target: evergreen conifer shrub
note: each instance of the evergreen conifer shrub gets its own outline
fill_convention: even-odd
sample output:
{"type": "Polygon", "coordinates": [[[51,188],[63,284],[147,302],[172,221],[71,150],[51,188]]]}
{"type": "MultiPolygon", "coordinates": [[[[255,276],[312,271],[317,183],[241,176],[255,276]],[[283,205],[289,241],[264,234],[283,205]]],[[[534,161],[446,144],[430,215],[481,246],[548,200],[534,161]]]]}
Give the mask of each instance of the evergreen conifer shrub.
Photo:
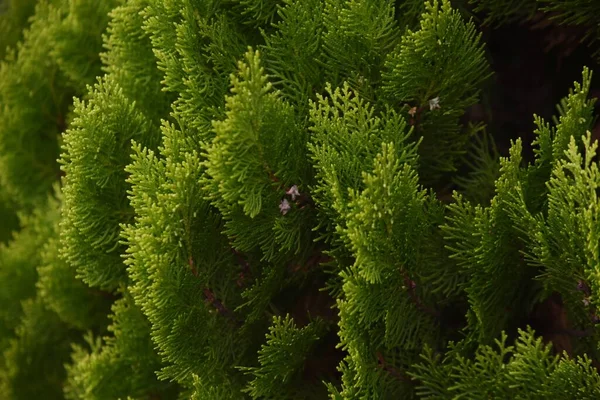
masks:
{"type": "Polygon", "coordinates": [[[596,2],[583,0],[470,0],[109,0],[0,1],[0,398],[5,399],[490,399],[600,399],[600,218],[598,150],[594,77],[600,31],[594,18],[600,10],[596,2]],[[559,102],[555,116],[533,114],[532,140],[515,136],[506,151],[499,147],[501,114],[493,100],[505,82],[493,44],[493,31],[518,23],[576,32],[561,46],[576,46],[589,62],[559,102]]]}

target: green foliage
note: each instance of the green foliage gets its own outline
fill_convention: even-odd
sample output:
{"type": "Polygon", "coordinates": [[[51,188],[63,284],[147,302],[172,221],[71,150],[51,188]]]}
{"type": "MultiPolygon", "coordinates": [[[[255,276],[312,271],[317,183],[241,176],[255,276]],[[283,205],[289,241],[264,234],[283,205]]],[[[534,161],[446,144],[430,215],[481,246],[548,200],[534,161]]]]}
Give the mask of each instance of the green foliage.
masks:
{"type": "MultiPolygon", "coordinates": [[[[20,399],[41,398],[58,399],[62,398],[62,384],[65,378],[64,363],[68,361],[71,343],[79,340],[80,333],[73,328],[85,328],[62,317],[78,314],[68,313],[58,314],[47,304],[62,300],[68,310],[77,309],[82,313],[88,313],[101,307],[102,303],[97,302],[88,292],[89,288],[80,282],[75,282],[73,290],[63,289],[71,280],[60,281],[59,287],[54,287],[50,290],[39,290],[36,296],[36,283],[48,288],[48,282],[44,280],[45,269],[51,268],[56,261],[56,231],[60,216],[58,200],[51,198],[44,205],[35,209],[32,214],[21,218],[22,231],[15,233],[12,241],[0,250],[0,276],[2,283],[0,290],[0,374],[0,397],[8,399],[20,399]],[[76,295],[85,300],[87,304],[72,305],[68,303],[76,299],[76,295]]],[[[90,327],[102,322],[102,314],[99,320],[97,313],[90,322],[90,327]]]]}
{"type": "Polygon", "coordinates": [[[184,125],[191,144],[196,151],[200,141],[209,141],[214,135],[211,130],[213,119],[224,115],[224,97],[229,87],[229,75],[235,71],[237,63],[247,48],[239,26],[213,2],[193,2],[189,0],[176,0],[168,2],[153,0],[145,11],[145,28],[151,38],[153,51],[156,56],[158,69],[164,73],[163,82],[164,90],[176,95],[172,106],[179,122],[184,125]]]}
{"type": "Polygon", "coordinates": [[[411,390],[399,371],[410,363],[423,343],[434,343],[437,339],[436,319],[437,311],[432,308],[433,299],[423,297],[418,268],[420,263],[418,238],[426,239],[427,235],[418,235],[427,230],[428,221],[425,212],[426,192],[418,189],[418,176],[405,155],[398,157],[399,152],[393,143],[383,142],[381,150],[373,162],[373,174],[363,173],[364,189],[359,194],[351,188],[349,208],[347,213],[348,227],[346,232],[357,260],[349,270],[342,271],[344,298],[337,301],[340,312],[340,344],[348,353],[344,375],[342,397],[355,396],[370,398],[384,398],[392,396],[410,396],[411,390]],[[388,247],[374,246],[387,236],[388,247]],[[403,324],[403,320],[410,320],[411,324],[403,324]],[[389,298],[389,293],[396,293],[394,297],[389,298]]]}
{"type": "Polygon", "coordinates": [[[245,340],[236,329],[236,317],[231,311],[242,302],[235,290],[236,267],[225,237],[220,234],[222,227],[218,217],[193,187],[198,178],[199,166],[198,159],[192,154],[178,160],[180,132],[168,125],[164,125],[165,147],[162,151],[172,163],[156,157],[153,152],[136,147],[133,164],[128,167],[132,184],[131,200],[137,214],[136,223],[125,230],[131,256],[127,261],[133,282],[132,293],[152,324],[152,336],[166,365],[159,375],[165,378],[174,379],[184,386],[192,387],[194,375],[201,377],[203,391],[208,387],[239,388],[239,384],[226,374],[244,353],[245,340]],[[214,308],[217,300],[227,311],[214,308]],[[214,249],[210,253],[202,249],[214,249]]]}
{"type": "Polygon", "coordinates": [[[148,39],[142,30],[142,20],[137,14],[146,3],[139,1],[116,9],[109,30],[111,35],[107,42],[108,52],[103,55],[103,61],[111,63],[107,74],[91,89],[88,101],[75,100],[74,118],[69,129],[65,134],[61,162],[65,177],[63,181],[65,197],[61,235],[61,240],[64,246],[64,256],[88,285],[110,290],[126,282],[126,271],[121,259],[124,248],[119,242],[120,224],[130,221],[133,217],[131,209],[127,203],[124,166],[129,162],[130,143],[133,138],[155,148],[159,139],[158,118],[164,114],[158,83],[148,84],[152,74],[143,75],[143,79],[131,79],[133,74],[155,69],[148,39]]]}
{"type": "MultiPolygon", "coordinates": [[[[56,160],[59,155],[60,133],[64,130],[69,119],[69,108],[73,95],[82,94],[86,84],[91,83],[99,72],[99,52],[101,48],[101,34],[108,22],[107,13],[115,2],[106,0],[100,8],[93,0],[39,2],[28,29],[24,31],[22,41],[8,51],[5,58],[0,64],[0,102],[3,106],[0,110],[0,185],[17,204],[21,208],[29,211],[37,202],[44,201],[53,184],[60,175],[56,160]]],[[[25,4],[14,7],[16,13],[25,12],[25,4]]]]}
{"type": "MultiPolygon", "coordinates": [[[[136,107],[149,119],[148,123],[152,123],[157,136],[161,118],[166,117],[172,99],[163,93],[161,82],[162,75],[157,68],[150,36],[144,29],[145,20],[142,15],[150,2],[145,0],[126,1],[123,5],[113,9],[110,13],[111,20],[104,36],[103,47],[107,50],[99,55],[103,63],[102,70],[116,82],[130,102],[135,102],[136,107]]],[[[148,134],[149,138],[154,135],[148,134]]]]}
{"type": "MultiPolygon", "coordinates": [[[[28,2],[12,7],[0,20],[1,45],[11,46],[0,66],[0,290],[0,398],[52,398],[83,399],[315,399],[329,396],[336,399],[598,398],[600,275],[597,142],[592,141],[594,101],[589,99],[592,73],[584,68],[582,80],[560,104],[553,124],[535,116],[534,161],[524,163],[521,138],[513,143],[508,157],[501,158],[484,124],[461,123],[466,109],[476,103],[483,83],[491,76],[478,28],[446,0],[388,2],[379,0],[113,0],[98,4],[89,0],[40,1],[27,24],[28,2]]],[[[476,11],[489,11],[488,22],[501,22],[529,14],[531,3],[478,1],[476,11]]],[[[562,9],[557,2],[543,2],[568,24],[587,24],[592,4],[581,0],[581,10],[562,9]]]]}
{"type": "Polygon", "coordinates": [[[403,37],[402,42],[386,61],[387,72],[384,76],[384,89],[388,96],[397,101],[408,102],[415,102],[417,106],[421,107],[434,97],[439,97],[440,109],[461,109],[473,104],[478,92],[477,85],[489,76],[488,67],[483,55],[483,46],[480,42],[481,38],[472,22],[464,23],[459,13],[452,9],[448,0],[440,3],[436,0],[427,4],[427,12],[423,14],[420,29],[414,32],[410,31],[403,37]]]}
{"type": "Polygon", "coordinates": [[[536,302],[558,293],[571,327],[564,332],[573,332],[566,349],[577,354],[597,354],[597,333],[593,326],[596,316],[595,303],[589,299],[593,278],[596,253],[595,239],[594,205],[597,201],[595,167],[591,163],[597,145],[591,145],[589,130],[582,142],[576,141],[590,126],[593,101],[586,100],[591,76],[586,68],[583,73],[583,84],[575,83],[575,91],[561,102],[556,127],[551,127],[537,117],[538,131],[536,159],[532,165],[522,168],[520,139],[513,144],[509,158],[501,159],[500,177],[496,182],[496,194],[489,207],[474,206],[468,203],[459,195],[455,196],[457,202],[449,206],[451,214],[443,228],[452,244],[453,255],[472,277],[470,286],[465,288],[471,304],[470,325],[479,330],[479,343],[491,340],[512,320],[522,318],[523,308],[532,307],[536,302]],[[539,179],[546,179],[546,188],[539,184],[539,179]],[[516,312],[516,304],[521,304],[521,312],[516,312]],[[519,252],[525,254],[525,259],[520,258],[519,252]],[[478,227],[474,235],[472,227],[478,227]],[[480,273],[490,267],[487,273],[480,273]],[[514,250],[507,252],[512,245],[514,250]],[[569,136],[569,145],[565,140],[569,136]]]}
{"type": "MultiPolygon", "coordinates": [[[[479,12],[483,11],[487,13],[484,19],[484,23],[496,26],[507,23],[514,22],[519,22],[532,18],[538,8],[538,2],[545,0],[469,0],[469,3],[475,5],[474,11],[479,12]]],[[[557,0],[549,0],[555,2],[557,0]]]]}
{"type": "Polygon", "coordinates": [[[395,14],[395,8],[393,2],[381,1],[352,1],[326,0],[323,19],[326,28],[323,34],[323,63],[326,81],[335,87],[339,86],[345,81],[349,82],[352,88],[368,101],[374,101],[374,90],[381,85],[381,69],[388,53],[392,51],[400,39],[401,32],[397,25],[395,14]]]}
{"type": "Polygon", "coordinates": [[[60,320],[56,314],[46,308],[40,298],[30,298],[22,302],[23,315],[15,331],[15,337],[11,339],[8,346],[3,353],[3,365],[0,374],[0,397],[8,399],[29,399],[36,398],[63,399],[62,387],[65,376],[64,364],[68,361],[71,343],[78,341],[79,333],[71,330],[60,320]]]}
{"type": "Polygon", "coordinates": [[[300,374],[304,367],[304,363],[325,329],[324,325],[322,320],[317,320],[302,328],[298,328],[290,316],[286,314],[285,318],[275,316],[266,336],[266,343],[262,346],[258,358],[261,367],[241,368],[253,377],[246,390],[253,398],[266,398],[275,399],[314,398],[323,396],[325,387],[321,386],[319,390],[305,383],[300,374]]]}
{"type": "Polygon", "coordinates": [[[143,138],[151,143],[157,141],[157,135],[143,113],[125,95],[111,75],[99,81],[87,102],[75,100],[75,117],[69,129],[65,134],[61,162],[65,177],[63,181],[64,203],[61,235],[65,251],[64,256],[88,285],[111,290],[126,282],[126,272],[120,256],[124,249],[119,243],[120,223],[129,221],[134,215],[127,203],[124,166],[128,158],[130,140],[143,138]]]}
{"type": "Polygon", "coordinates": [[[465,23],[458,11],[452,9],[448,0],[426,2],[426,10],[421,19],[420,29],[414,32],[410,30],[403,36],[401,41],[385,60],[385,68],[382,74],[382,91],[388,103],[402,105],[402,113],[411,114],[411,125],[415,125],[415,135],[424,139],[420,146],[421,163],[419,171],[422,182],[430,184],[446,172],[455,170],[458,158],[464,153],[469,136],[460,130],[458,119],[464,113],[464,109],[475,103],[479,92],[479,85],[490,76],[481,38],[472,22],[465,23]]]}
{"type": "Polygon", "coordinates": [[[37,0],[5,0],[0,3],[0,59],[4,59],[6,54],[7,48],[12,48],[22,39],[23,33],[29,22],[29,19],[34,13],[37,0]]]}
{"type": "MultiPolygon", "coordinates": [[[[550,278],[553,271],[561,276],[551,283],[553,279],[545,279],[546,297],[554,290],[559,291],[565,300],[565,276],[573,276],[573,271],[565,270],[565,263],[578,269],[582,261],[558,260],[552,262],[546,249],[534,244],[543,238],[539,235],[546,230],[542,215],[546,210],[541,208],[551,199],[542,183],[547,182],[552,165],[561,158],[566,148],[567,138],[578,137],[590,127],[593,102],[586,100],[590,82],[589,71],[583,70],[583,85],[576,83],[574,92],[562,102],[559,111],[561,115],[555,128],[551,128],[540,119],[536,119],[538,130],[536,160],[534,164],[525,169],[521,167],[521,140],[517,141],[510,150],[510,158],[501,159],[500,176],[496,182],[496,193],[489,206],[473,205],[458,193],[455,197],[456,202],[448,206],[450,213],[443,228],[453,256],[471,277],[469,286],[465,288],[471,305],[471,327],[479,326],[479,340],[488,341],[497,336],[510,320],[516,321],[528,312],[527,305],[517,312],[517,304],[530,304],[539,293],[526,291],[528,280],[539,272],[527,269],[524,261],[519,253],[537,253],[535,265],[547,268],[543,275],[550,278]],[[534,248],[523,249],[524,244],[528,244],[534,248]]],[[[555,243],[566,244],[573,241],[571,234],[575,230],[564,230],[565,219],[548,226],[548,231],[555,235],[563,231],[563,236],[551,240],[555,243]]],[[[564,255],[570,259],[578,253],[573,247],[552,252],[558,256],[564,255]]],[[[563,214],[572,214],[572,205],[563,204],[553,209],[561,209],[563,214]]],[[[573,187],[563,186],[564,190],[571,194],[573,187]]],[[[576,291],[576,282],[569,291],[576,291]]],[[[551,209],[547,210],[549,218],[551,209]]]]}
{"type": "Polygon", "coordinates": [[[459,175],[454,178],[454,183],[458,186],[461,193],[468,199],[477,204],[488,204],[494,195],[495,191],[494,184],[499,175],[500,166],[499,157],[500,157],[495,145],[493,137],[481,126],[472,126],[471,128],[475,130],[470,147],[463,164],[469,169],[468,176],[459,175]]]}
{"type": "MultiPolygon", "coordinates": [[[[231,231],[257,229],[258,216],[251,224],[237,202],[214,195],[221,190],[219,186],[210,187],[219,179],[209,180],[202,174],[222,174],[223,162],[205,168],[198,155],[184,138],[184,132],[165,122],[163,126],[163,146],[159,147],[160,155],[136,145],[134,161],[127,169],[133,189],[129,195],[137,215],[135,224],[128,226],[124,231],[131,255],[127,262],[134,285],[131,291],[153,325],[152,336],[167,366],[159,373],[162,379],[174,379],[202,398],[217,393],[226,398],[242,389],[245,379],[241,373],[234,373],[233,366],[248,365],[261,339],[260,331],[266,329],[265,310],[282,283],[283,267],[260,262],[256,247],[262,246],[265,253],[276,248],[271,242],[282,243],[283,238],[265,230],[266,239],[255,235],[249,243],[248,260],[243,262],[250,266],[245,280],[236,259],[241,249],[232,249],[225,228],[230,221],[231,231]],[[216,208],[211,207],[206,195],[214,190],[212,197],[223,210],[223,220],[216,208]],[[244,291],[239,290],[248,285],[247,278],[255,282],[244,291]],[[179,288],[177,296],[173,296],[173,288],[179,288]],[[197,182],[207,182],[207,186],[201,187],[197,182]]],[[[277,125],[271,122],[283,110],[283,117],[290,115],[291,107],[278,99],[275,93],[264,93],[264,79],[260,72],[257,53],[247,52],[248,64],[240,63],[240,74],[246,78],[243,82],[232,76],[236,96],[229,99],[230,108],[239,112],[234,121],[215,122],[217,137],[207,151],[207,164],[221,151],[234,152],[244,147],[227,144],[238,135],[252,133],[243,144],[259,143],[260,138],[269,148],[263,154],[276,161],[272,165],[283,164],[281,176],[293,176],[298,169],[275,154],[274,140],[277,125]],[[258,129],[248,131],[240,130],[244,126],[258,129]]],[[[270,228],[269,219],[282,217],[277,207],[279,202],[275,199],[273,210],[263,213],[263,225],[270,228]]],[[[280,228],[281,232],[291,236],[289,230],[280,228]]],[[[241,237],[248,239],[247,233],[242,231],[241,237]]]]}
{"type": "Polygon", "coordinates": [[[176,386],[157,380],[155,373],[162,365],[152,343],[149,323],[127,288],[130,282],[122,257],[126,247],[121,243],[122,225],[132,221],[134,216],[127,198],[128,185],[124,168],[130,161],[132,139],[156,149],[160,137],[159,118],[166,116],[169,100],[160,90],[159,76],[149,37],[143,29],[143,19],[140,13],[149,3],[142,0],[128,3],[111,11],[112,20],[104,40],[107,51],[102,56],[107,74],[93,87],[88,87],[87,101],[75,100],[74,118],[65,138],[61,160],[65,174],[63,181],[64,205],[62,209],[61,232],[61,256],[86,284],[122,297],[113,305],[111,318],[113,322],[109,329],[112,334],[99,339],[87,336],[88,347],[78,346],[73,349],[72,364],[68,366],[68,382],[65,388],[67,398],[96,399],[157,396],[174,397],[178,390],[176,386]],[[114,380],[115,376],[127,376],[128,380],[114,380]]]}
{"type": "Polygon", "coordinates": [[[79,93],[84,93],[87,85],[93,83],[95,77],[101,74],[101,64],[99,54],[102,49],[102,36],[107,26],[109,20],[108,15],[111,10],[124,0],[111,0],[99,2],[93,2],[85,0],[72,0],[67,2],[68,6],[63,7],[63,17],[56,25],[53,35],[56,44],[51,50],[51,54],[61,71],[70,82],[71,86],[79,93]]]}
{"type": "Polygon", "coordinates": [[[421,382],[417,389],[419,396],[426,399],[496,398],[539,399],[557,398],[566,399],[594,399],[600,395],[600,376],[587,356],[573,359],[551,355],[551,347],[543,344],[541,338],[536,338],[532,330],[520,331],[514,346],[506,345],[507,336],[503,333],[500,338],[495,340],[495,346],[483,345],[478,348],[473,359],[468,359],[461,355],[460,345],[453,345],[443,358],[427,347],[422,355],[423,362],[414,365],[413,377],[421,382]]]}
{"type": "Polygon", "coordinates": [[[67,380],[64,390],[65,399],[117,399],[126,397],[141,398],[153,396],[163,396],[167,398],[174,398],[174,391],[170,384],[157,381],[154,371],[160,368],[160,361],[155,353],[148,333],[149,327],[146,318],[133,303],[133,299],[124,292],[123,297],[114,303],[111,316],[113,323],[108,328],[112,335],[101,338],[95,338],[89,335],[85,337],[88,346],[74,343],[72,355],[73,363],[66,366],[67,380]]]}
{"type": "Polygon", "coordinates": [[[247,23],[257,26],[271,24],[275,18],[278,7],[283,1],[279,0],[237,0],[241,14],[248,17],[247,23]]]}
{"type": "Polygon", "coordinates": [[[295,184],[302,192],[310,179],[308,164],[303,151],[296,151],[303,148],[307,138],[305,133],[296,122],[293,107],[278,98],[277,93],[270,91],[271,87],[261,69],[258,52],[249,51],[246,55],[247,62],[239,65],[239,78],[232,75],[232,96],[228,96],[226,102],[226,120],[214,122],[215,138],[207,149],[205,162],[207,177],[205,187],[211,201],[228,221],[225,233],[229,236],[237,235],[240,239],[233,242],[239,251],[248,251],[259,241],[266,260],[273,260],[277,252],[293,251],[297,253],[306,246],[308,237],[302,235],[310,221],[301,214],[307,213],[292,207],[291,217],[284,218],[279,207],[282,194],[295,184]],[[241,242],[249,237],[237,234],[251,230],[256,234],[251,241],[241,242]]]}
{"type": "Polygon", "coordinates": [[[5,191],[0,191],[0,220],[2,221],[2,225],[0,227],[0,243],[7,243],[12,237],[12,232],[18,230],[19,222],[18,218],[15,212],[16,204],[5,191]]]}
{"type": "Polygon", "coordinates": [[[412,143],[408,143],[410,132],[404,119],[391,109],[376,117],[374,109],[359,96],[354,94],[347,83],[342,89],[327,87],[328,97],[318,96],[318,102],[311,104],[311,140],[308,144],[309,153],[315,168],[315,175],[318,183],[311,188],[312,195],[321,215],[321,224],[328,223],[326,240],[330,241],[334,240],[335,225],[345,226],[342,216],[347,212],[349,197],[345,188],[359,189],[362,185],[362,172],[369,169],[380,145],[383,142],[395,141],[400,152],[407,153],[401,158],[408,162],[416,162],[416,146],[412,143]]]}
{"type": "Polygon", "coordinates": [[[52,37],[59,10],[43,2],[38,5],[29,29],[24,32],[23,40],[15,49],[11,49],[0,63],[0,149],[0,182],[3,191],[16,201],[19,207],[31,210],[37,202],[44,200],[53,183],[59,175],[58,167],[55,161],[59,153],[58,136],[64,124],[67,108],[73,93],[65,84],[60,71],[50,55],[52,47],[48,45],[47,38],[52,37]]]}
{"type": "MultiPolygon", "coordinates": [[[[511,193],[503,189],[516,184],[514,176],[506,177],[508,167],[501,168],[501,176],[496,184],[496,193],[489,207],[474,205],[464,200],[462,195],[455,194],[455,202],[448,206],[447,222],[443,227],[452,256],[470,278],[465,289],[470,303],[470,327],[478,331],[478,340],[486,343],[499,335],[501,330],[513,319],[521,317],[521,313],[527,313],[527,309],[518,309],[517,305],[527,301],[521,296],[528,285],[527,274],[520,256],[520,245],[515,230],[503,204],[511,193]],[[512,314],[507,310],[515,310],[512,314]]],[[[513,161],[517,166],[520,159],[513,161]]]]}
{"type": "Polygon", "coordinates": [[[21,302],[35,296],[35,287],[38,276],[37,267],[42,261],[42,256],[38,251],[54,233],[52,224],[57,220],[55,211],[49,207],[42,209],[37,209],[32,216],[22,216],[21,221],[22,230],[15,233],[11,241],[2,247],[0,254],[0,282],[1,286],[0,295],[0,326],[1,350],[6,349],[7,340],[13,336],[15,329],[18,325],[23,313],[21,302]]]}
{"type": "MultiPolygon", "coordinates": [[[[595,285],[594,270],[596,254],[595,246],[594,209],[597,198],[594,168],[591,163],[596,151],[596,146],[591,143],[589,129],[591,125],[594,100],[587,100],[591,76],[589,70],[583,69],[583,84],[576,83],[574,92],[562,101],[559,110],[560,115],[555,128],[551,128],[538,118],[538,147],[535,163],[524,170],[518,168],[520,161],[519,142],[511,152],[511,164],[505,159],[503,168],[512,170],[511,175],[521,177],[506,184],[506,192],[510,193],[505,202],[505,206],[526,247],[525,254],[529,264],[540,269],[536,278],[542,282],[545,298],[553,292],[560,292],[569,319],[575,328],[586,331],[593,323],[595,312],[593,307],[585,304],[590,293],[586,290],[578,289],[578,285],[595,285]],[[541,187],[537,181],[541,178],[546,180],[546,187],[541,187]]],[[[576,340],[576,347],[589,349],[594,347],[594,335],[576,340]]]]}
{"type": "Polygon", "coordinates": [[[267,71],[274,86],[281,89],[282,95],[304,111],[310,98],[324,86],[323,76],[317,62],[321,53],[323,30],[323,1],[319,0],[296,1],[292,0],[284,0],[285,6],[278,9],[278,14],[282,20],[275,25],[277,29],[270,35],[265,34],[264,57],[267,71]]]}
{"type": "Polygon", "coordinates": [[[107,316],[112,298],[109,293],[93,289],[77,278],[73,268],[60,256],[60,207],[62,199],[57,187],[56,193],[57,199],[50,199],[49,204],[50,209],[45,211],[51,217],[52,229],[51,234],[47,236],[45,243],[37,248],[42,260],[37,267],[39,278],[36,283],[38,296],[43,300],[47,308],[57,314],[61,320],[73,328],[84,330],[91,329],[96,331],[104,329],[108,323],[107,316]]]}
{"type": "MultiPolygon", "coordinates": [[[[565,1],[547,0],[536,0],[542,5],[542,9],[546,12],[557,13],[556,18],[567,24],[582,25],[589,24],[593,26],[597,25],[592,16],[600,10],[598,3],[591,0],[569,0],[565,1]]],[[[592,30],[589,34],[593,34],[592,30]]]]}

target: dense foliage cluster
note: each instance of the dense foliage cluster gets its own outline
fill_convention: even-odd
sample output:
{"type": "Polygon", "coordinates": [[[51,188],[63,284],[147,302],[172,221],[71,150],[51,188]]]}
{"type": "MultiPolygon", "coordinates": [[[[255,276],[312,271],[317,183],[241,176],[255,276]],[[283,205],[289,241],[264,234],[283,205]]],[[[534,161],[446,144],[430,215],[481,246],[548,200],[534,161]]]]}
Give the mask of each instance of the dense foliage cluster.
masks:
{"type": "Polygon", "coordinates": [[[597,59],[599,2],[587,0],[474,0],[470,2],[443,0],[0,0],[0,399],[415,399],[600,399],[600,186],[591,71],[587,66],[551,121],[534,114],[534,143],[517,138],[502,158],[485,123],[467,117],[481,103],[494,75],[493,55],[488,52],[480,27],[543,19],[586,31],[577,37],[597,59]],[[524,157],[523,146],[533,148],[533,158],[524,157]]]}

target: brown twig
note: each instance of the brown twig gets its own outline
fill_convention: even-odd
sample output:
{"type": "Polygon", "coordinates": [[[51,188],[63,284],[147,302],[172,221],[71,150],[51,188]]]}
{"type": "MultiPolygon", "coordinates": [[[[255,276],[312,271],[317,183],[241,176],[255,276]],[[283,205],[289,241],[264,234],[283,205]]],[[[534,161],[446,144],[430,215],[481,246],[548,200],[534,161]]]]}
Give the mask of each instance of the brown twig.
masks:
{"type": "Polygon", "coordinates": [[[378,360],[378,364],[381,369],[387,372],[391,375],[395,377],[399,380],[406,382],[411,382],[411,378],[387,363],[383,356],[381,352],[377,352],[376,355],[378,360]]]}
{"type": "Polygon", "coordinates": [[[434,318],[438,318],[441,316],[440,312],[434,309],[423,304],[421,300],[418,296],[415,291],[416,287],[416,283],[408,277],[407,273],[403,272],[404,281],[405,285],[408,289],[408,293],[411,299],[420,310],[434,317],[434,318]]]}
{"type": "Polygon", "coordinates": [[[328,262],[334,259],[330,256],[323,254],[323,249],[319,248],[308,258],[308,260],[302,264],[298,263],[293,263],[293,262],[288,265],[288,271],[292,273],[296,273],[300,271],[305,272],[305,273],[309,271],[314,267],[319,266],[320,264],[328,262]]]}
{"type": "Polygon", "coordinates": [[[198,272],[193,259],[192,256],[189,256],[188,261],[188,263],[190,267],[192,274],[196,277],[198,277],[198,272]]]}
{"type": "Polygon", "coordinates": [[[218,299],[216,297],[213,291],[208,288],[204,288],[203,291],[205,297],[205,301],[217,311],[221,315],[227,318],[231,321],[237,326],[240,326],[240,321],[238,321],[230,310],[218,299]]]}
{"type": "Polygon", "coordinates": [[[249,263],[243,258],[241,253],[232,247],[231,246],[231,251],[235,256],[238,263],[241,267],[241,270],[236,281],[236,285],[239,287],[243,287],[247,280],[251,278],[251,271],[249,263]]]}

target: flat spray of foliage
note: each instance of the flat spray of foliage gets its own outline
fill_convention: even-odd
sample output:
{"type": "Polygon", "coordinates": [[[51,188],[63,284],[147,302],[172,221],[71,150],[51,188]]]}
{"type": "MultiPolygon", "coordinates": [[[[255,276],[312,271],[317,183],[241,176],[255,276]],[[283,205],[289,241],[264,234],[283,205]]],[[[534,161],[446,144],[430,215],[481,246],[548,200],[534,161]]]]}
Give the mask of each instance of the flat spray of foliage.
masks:
{"type": "MultiPolygon", "coordinates": [[[[360,0],[116,0],[112,1],[60,0],[10,4],[11,24],[0,21],[8,49],[0,67],[0,209],[19,229],[0,248],[0,397],[8,399],[367,399],[600,398],[599,347],[600,239],[597,146],[591,139],[594,101],[588,98],[592,73],[588,70],[561,104],[552,124],[536,116],[535,161],[524,163],[520,138],[512,144],[509,156],[499,160],[485,126],[460,124],[466,109],[478,102],[481,87],[492,74],[478,27],[445,0],[411,1],[360,0]],[[443,202],[436,193],[450,182],[460,189],[443,202]],[[470,172],[457,175],[463,163],[470,172]],[[20,215],[8,215],[16,204],[20,215]]],[[[511,19],[511,2],[478,2],[480,8],[511,19]]],[[[579,23],[581,17],[545,0],[565,21],[579,23]]]]}

